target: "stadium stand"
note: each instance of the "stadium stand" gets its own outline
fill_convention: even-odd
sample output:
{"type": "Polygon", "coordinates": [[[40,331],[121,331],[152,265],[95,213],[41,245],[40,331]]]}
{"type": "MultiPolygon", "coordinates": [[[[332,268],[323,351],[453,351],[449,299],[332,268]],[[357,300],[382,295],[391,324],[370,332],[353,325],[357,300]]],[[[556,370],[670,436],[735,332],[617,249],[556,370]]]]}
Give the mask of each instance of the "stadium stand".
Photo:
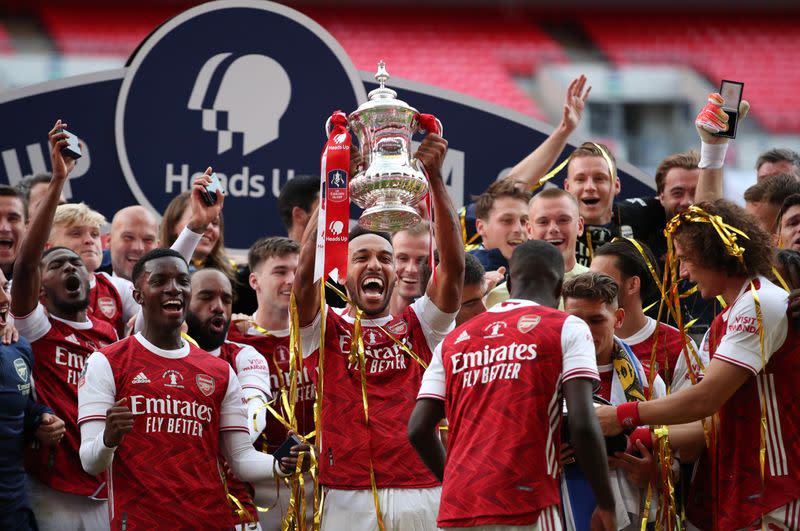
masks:
{"type": "Polygon", "coordinates": [[[558,44],[535,25],[523,18],[509,18],[495,10],[487,10],[479,16],[468,16],[449,10],[426,9],[423,18],[416,13],[372,9],[368,12],[349,10],[305,9],[306,13],[319,22],[341,43],[359,69],[373,71],[377,60],[381,58],[386,61],[392,75],[452,90],[492,102],[541,119],[543,114],[530,97],[513,80],[513,75],[530,75],[541,62],[567,62],[567,56],[558,44]]]}
{"type": "MultiPolygon", "coordinates": [[[[529,95],[514,82],[513,75],[530,75],[541,62],[564,62],[568,59],[560,46],[537,26],[524,18],[504,16],[500,11],[487,9],[483,16],[461,15],[450,10],[426,10],[424,21],[415,13],[399,13],[395,10],[371,9],[367,12],[353,9],[306,8],[305,12],[333,34],[353,60],[357,68],[374,72],[378,59],[385,59],[392,75],[448,89],[498,104],[540,119],[546,117],[529,95]]],[[[65,54],[96,54],[129,55],[154,28],[181,10],[180,6],[170,5],[142,10],[132,7],[120,6],[101,10],[78,6],[67,7],[47,5],[40,9],[40,18],[59,51],[65,54]]]]}
{"type": "Polygon", "coordinates": [[[618,65],[634,63],[689,65],[707,77],[712,84],[717,84],[721,78],[745,82],[744,97],[758,102],[752,113],[768,131],[775,133],[800,132],[800,93],[797,89],[798,76],[796,52],[800,45],[800,37],[796,30],[799,19],[794,15],[780,18],[766,15],[716,15],[710,16],[651,13],[631,15],[625,14],[582,16],[582,24],[588,34],[612,62],[618,65]]]}
{"type": "Polygon", "coordinates": [[[174,5],[149,7],[145,9],[127,6],[111,6],[98,9],[92,6],[47,5],[42,6],[39,12],[40,19],[60,52],[64,54],[105,54],[126,56],[133,52],[141,41],[158,26],[182,10],[182,6],[174,5]]]}

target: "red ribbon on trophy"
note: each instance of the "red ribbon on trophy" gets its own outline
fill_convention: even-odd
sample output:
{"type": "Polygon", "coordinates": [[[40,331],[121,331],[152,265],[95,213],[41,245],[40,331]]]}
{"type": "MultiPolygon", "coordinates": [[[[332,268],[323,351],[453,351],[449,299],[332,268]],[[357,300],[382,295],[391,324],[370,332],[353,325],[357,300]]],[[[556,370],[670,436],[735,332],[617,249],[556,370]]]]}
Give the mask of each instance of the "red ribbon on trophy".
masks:
{"type": "Polygon", "coordinates": [[[323,150],[321,162],[321,200],[318,233],[322,235],[322,250],[324,267],[321,272],[324,279],[330,275],[337,281],[344,281],[347,274],[347,257],[350,203],[349,186],[351,136],[347,129],[347,116],[341,111],[336,111],[331,116],[328,123],[328,139],[323,150]]]}

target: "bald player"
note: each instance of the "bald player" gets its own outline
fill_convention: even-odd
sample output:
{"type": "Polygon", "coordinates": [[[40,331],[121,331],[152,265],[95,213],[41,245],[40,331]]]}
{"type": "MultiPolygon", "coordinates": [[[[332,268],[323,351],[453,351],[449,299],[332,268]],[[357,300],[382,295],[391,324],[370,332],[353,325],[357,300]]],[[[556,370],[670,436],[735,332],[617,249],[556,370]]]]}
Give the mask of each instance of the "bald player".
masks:
{"type": "Polygon", "coordinates": [[[109,242],[109,247],[112,261],[113,275],[130,280],[133,267],[143,254],[159,246],[158,233],[158,221],[148,209],[139,205],[124,207],[116,213],[112,220],[109,242]]]}

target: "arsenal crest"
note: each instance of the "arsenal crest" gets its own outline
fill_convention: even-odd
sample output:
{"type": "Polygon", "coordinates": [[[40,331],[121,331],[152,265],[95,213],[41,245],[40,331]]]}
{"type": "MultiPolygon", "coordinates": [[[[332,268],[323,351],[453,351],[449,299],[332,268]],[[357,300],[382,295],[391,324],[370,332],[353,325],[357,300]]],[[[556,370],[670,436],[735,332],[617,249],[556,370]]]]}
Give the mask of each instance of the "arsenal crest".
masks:
{"type": "Polygon", "coordinates": [[[100,311],[108,318],[113,318],[117,311],[116,303],[112,298],[106,297],[100,297],[97,301],[97,306],[100,311]]]}
{"type": "Polygon", "coordinates": [[[214,391],[215,387],[215,383],[213,378],[205,374],[197,374],[196,377],[196,382],[199,390],[206,396],[210,396],[214,391]]]}
{"type": "Polygon", "coordinates": [[[28,379],[28,367],[22,358],[16,358],[13,362],[14,367],[20,379],[25,383],[28,379]]]}
{"type": "Polygon", "coordinates": [[[525,315],[520,317],[517,323],[518,330],[522,333],[527,333],[534,329],[538,325],[541,320],[541,316],[535,315],[525,315]]]}

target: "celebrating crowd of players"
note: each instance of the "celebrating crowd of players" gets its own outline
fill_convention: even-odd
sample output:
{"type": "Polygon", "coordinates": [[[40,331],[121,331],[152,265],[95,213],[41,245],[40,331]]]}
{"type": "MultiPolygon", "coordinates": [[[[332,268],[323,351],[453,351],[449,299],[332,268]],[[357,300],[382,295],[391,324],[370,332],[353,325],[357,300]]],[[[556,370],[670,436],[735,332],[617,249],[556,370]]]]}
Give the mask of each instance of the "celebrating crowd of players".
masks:
{"type": "Polygon", "coordinates": [[[319,178],[300,176],[286,183],[277,202],[288,236],[267,236],[255,241],[241,267],[225,256],[222,193],[209,205],[202,197],[211,167],[166,208],[161,224],[142,206],[125,207],[113,217],[106,255],[100,241],[105,218],[84,203],[65,203],[61,191],[75,162],[60,152],[66,141],[61,120],[49,132],[53,173],[28,179],[18,189],[0,185],[0,404],[0,529],[324,529],[328,530],[531,529],[722,529],[800,529],[800,408],[791,397],[800,376],[800,338],[790,316],[800,273],[800,155],[777,148],[758,158],[756,184],[745,192],[746,210],[721,198],[727,138],[713,135],[727,120],[713,97],[697,117],[702,150],[667,156],[656,172],[657,196],[620,202],[614,155],[604,145],[588,141],[571,152],[563,188],[541,185],[581,119],[590,90],[583,75],[568,87],[562,121],[545,142],[458,213],[440,174],[448,143],[435,133],[426,136],[416,154],[429,176],[432,219],[390,235],[354,227],[349,236],[347,275],[342,285],[315,283],[319,178]]]}

